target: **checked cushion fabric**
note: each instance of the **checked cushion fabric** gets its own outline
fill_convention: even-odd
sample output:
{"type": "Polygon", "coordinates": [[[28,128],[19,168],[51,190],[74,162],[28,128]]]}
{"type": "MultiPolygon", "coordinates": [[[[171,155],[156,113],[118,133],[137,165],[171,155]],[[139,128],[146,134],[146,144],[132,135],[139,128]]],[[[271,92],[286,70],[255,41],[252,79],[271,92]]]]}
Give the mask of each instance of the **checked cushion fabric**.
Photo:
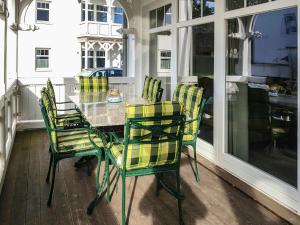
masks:
{"type": "Polygon", "coordinates": [[[108,78],[106,77],[92,77],[80,76],[79,78],[80,88],[80,92],[89,92],[100,93],[98,92],[106,93],[108,89],[108,78]]]}
{"type": "Polygon", "coordinates": [[[97,145],[98,148],[102,148],[104,146],[101,139],[95,134],[89,134],[88,130],[80,130],[78,131],[71,131],[57,132],[57,152],[61,153],[74,152],[83,151],[87,151],[95,149],[95,147],[93,143],[97,145]]]}
{"type": "Polygon", "coordinates": [[[200,105],[202,100],[203,94],[203,89],[201,88],[196,87],[192,85],[180,84],[178,84],[174,92],[173,97],[173,101],[177,101],[184,105],[184,109],[186,117],[186,121],[183,140],[185,141],[189,141],[193,140],[196,135],[197,137],[198,131],[198,119],[200,111],[200,105]]]}
{"type": "Polygon", "coordinates": [[[54,89],[52,83],[50,79],[48,79],[47,82],[47,89],[49,96],[52,107],[54,114],[55,118],[57,115],[56,99],[54,89]]]}
{"type": "Polygon", "coordinates": [[[146,76],[144,83],[143,91],[142,96],[142,98],[147,99],[148,99],[148,92],[150,81],[153,79],[150,77],[146,76]]]}
{"type": "Polygon", "coordinates": [[[183,114],[183,108],[181,104],[168,101],[169,102],[153,103],[145,105],[126,105],[126,122],[129,127],[128,135],[125,134],[124,143],[128,143],[127,147],[123,144],[113,144],[110,149],[111,153],[115,159],[119,167],[128,170],[146,168],[169,164],[173,164],[177,162],[180,148],[180,127],[178,124],[172,125],[173,120],[169,118],[173,116],[178,116],[183,114]],[[143,127],[137,126],[131,122],[135,118],[139,118],[139,123],[143,127]],[[126,165],[124,165],[123,159],[127,154],[126,161],[126,165]],[[150,118],[157,118],[154,120],[150,118]]]}

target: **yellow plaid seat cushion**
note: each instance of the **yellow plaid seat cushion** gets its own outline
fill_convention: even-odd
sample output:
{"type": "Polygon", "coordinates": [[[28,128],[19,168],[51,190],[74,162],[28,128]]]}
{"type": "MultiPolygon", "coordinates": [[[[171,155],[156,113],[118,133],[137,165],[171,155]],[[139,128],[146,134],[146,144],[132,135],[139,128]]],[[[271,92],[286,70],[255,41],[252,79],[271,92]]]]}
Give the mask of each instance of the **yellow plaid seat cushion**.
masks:
{"type": "MultiPolygon", "coordinates": [[[[126,166],[126,170],[138,169],[176,163],[178,159],[179,145],[179,139],[175,139],[171,141],[164,141],[167,137],[165,136],[155,137],[155,135],[148,130],[143,128],[131,127],[129,133],[129,141],[134,140],[143,140],[143,143],[129,143],[127,149],[125,151],[123,144],[113,144],[110,150],[117,164],[120,168],[124,168],[123,162],[124,152],[127,151],[126,166]]],[[[127,124],[130,119],[137,118],[149,118],[167,116],[177,116],[183,114],[183,108],[180,103],[167,102],[155,103],[144,105],[126,105],[126,112],[127,124]]],[[[141,122],[142,125],[147,126],[155,125],[158,126],[170,124],[173,121],[169,119],[168,120],[150,121],[146,121],[141,122]]],[[[164,130],[165,133],[178,137],[179,133],[179,126],[172,126],[174,127],[169,127],[164,130]]]]}
{"type": "Polygon", "coordinates": [[[87,151],[95,149],[95,147],[90,140],[91,137],[91,139],[98,147],[102,147],[104,146],[101,139],[95,134],[90,134],[90,138],[87,130],[82,130],[78,131],[73,131],[57,132],[57,150],[59,153],[74,152],[83,151],[87,151]]]}
{"type": "Polygon", "coordinates": [[[150,80],[153,78],[146,76],[145,78],[144,85],[143,89],[142,98],[147,99],[148,99],[148,92],[150,80]]]}
{"type": "Polygon", "coordinates": [[[83,92],[94,92],[98,93],[100,92],[104,93],[107,92],[108,88],[108,78],[106,77],[91,77],[81,76],[79,77],[80,87],[80,91],[83,92]]]}
{"type": "Polygon", "coordinates": [[[183,136],[184,141],[189,140],[193,140],[194,137],[197,136],[198,132],[198,118],[200,111],[200,105],[202,100],[203,94],[203,89],[201,88],[196,87],[193,85],[178,84],[175,90],[173,97],[173,101],[177,101],[183,104],[186,117],[186,123],[184,133],[184,138],[183,136]],[[190,137],[192,136],[193,138],[190,137]]]}

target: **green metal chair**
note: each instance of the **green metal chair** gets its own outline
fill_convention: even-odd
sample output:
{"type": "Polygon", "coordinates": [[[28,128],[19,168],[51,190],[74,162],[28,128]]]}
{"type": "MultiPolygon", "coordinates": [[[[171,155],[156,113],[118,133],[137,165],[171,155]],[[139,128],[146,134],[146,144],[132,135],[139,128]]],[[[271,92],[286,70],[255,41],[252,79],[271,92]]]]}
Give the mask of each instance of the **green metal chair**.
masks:
{"type": "Polygon", "coordinates": [[[160,102],[162,97],[163,91],[163,90],[161,87],[161,80],[156,79],[146,76],[144,83],[143,93],[142,94],[142,98],[143,98],[150,101],[151,102],[155,103],[156,102],[160,102]]]}
{"type": "Polygon", "coordinates": [[[57,105],[72,103],[71,101],[63,102],[57,102],[56,99],[55,91],[54,90],[53,85],[50,79],[48,79],[47,82],[47,90],[50,100],[51,106],[53,110],[56,126],[61,127],[67,128],[82,127],[87,123],[84,119],[81,114],[76,107],[67,109],[59,109],[58,110],[57,105]],[[60,112],[64,112],[65,113],[60,113],[60,112]]]}
{"type": "Polygon", "coordinates": [[[90,93],[106,93],[108,90],[108,78],[106,77],[93,77],[83,76],[79,76],[80,90],[80,92],[90,93]]]}
{"type": "Polygon", "coordinates": [[[89,156],[96,156],[98,160],[97,170],[96,177],[96,189],[99,190],[99,178],[102,150],[103,149],[106,137],[105,134],[95,129],[86,127],[73,129],[68,129],[58,128],[55,123],[55,119],[54,114],[48,94],[46,88],[41,89],[41,98],[39,102],[40,104],[42,114],[45,124],[48,136],[50,143],[50,160],[49,167],[47,175],[46,182],[49,183],[51,169],[52,167],[52,180],[51,187],[47,204],[50,208],[51,204],[53,191],[54,187],[56,167],[59,161],[67,158],[89,156]]]}
{"type": "Polygon", "coordinates": [[[200,178],[199,179],[198,165],[196,157],[197,157],[196,148],[197,138],[199,134],[200,130],[200,126],[204,109],[205,108],[206,100],[203,96],[204,89],[196,87],[192,85],[178,84],[174,92],[173,97],[173,101],[177,101],[184,105],[185,112],[186,118],[186,122],[184,130],[183,142],[183,146],[190,146],[193,148],[194,156],[194,173],[196,181],[199,182],[200,178]]]}
{"type": "MultiPolygon", "coordinates": [[[[122,178],[122,224],[125,225],[126,221],[125,210],[125,198],[126,188],[125,183],[126,177],[150,175],[156,175],[158,181],[166,190],[177,198],[179,212],[180,224],[183,224],[182,216],[180,186],[180,159],[185,118],[182,105],[177,102],[163,102],[159,103],[153,103],[145,105],[126,105],[126,120],[124,141],[122,141],[114,134],[110,134],[111,140],[106,149],[105,176],[107,180],[107,193],[106,197],[108,202],[110,201],[110,191],[109,162],[111,161],[113,166],[118,170],[122,178]],[[172,190],[159,179],[159,175],[168,172],[176,172],[176,190],[172,190]]],[[[98,197],[91,204],[87,212],[91,213],[98,200],[100,199],[101,193],[98,193],[98,197]]]]}

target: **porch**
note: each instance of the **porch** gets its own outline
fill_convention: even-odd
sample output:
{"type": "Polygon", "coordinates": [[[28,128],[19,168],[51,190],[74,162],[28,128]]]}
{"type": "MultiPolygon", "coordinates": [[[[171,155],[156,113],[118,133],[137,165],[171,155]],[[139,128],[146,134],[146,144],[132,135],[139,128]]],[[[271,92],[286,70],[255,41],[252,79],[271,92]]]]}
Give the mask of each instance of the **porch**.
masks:
{"type": "MultiPolygon", "coordinates": [[[[94,213],[90,217],[86,213],[86,208],[95,195],[94,174],[88,177],[85,168],[77,170],[73,167],[75,160],[65,160],[60,163],[55,189],[52,207],[48,208],[46,203],[50,187],[45,182],[49,159],[48,150],[49,144],[45,130],[31,131],[17,132],[7,173],[0,200],[0,224],[6,225],[31,224],[41,224],[45,225],[52,224],[86,225],[90,224],[105,224],[112,225],[121,223],[121,181],[116,185],[116,176],[112,181],[112,189],[113,193],[111,202],[108,206],[104,199],[95,209],[94,213]]],[[[185,225],[192,225],[201,224],[214,225],[229,224],[274,225],[289,224],[237,189],[201,165],[199,169],[201,176],[200,184],[196,182],[188,158],[184,154],[181,165],[181,177],[182,191],[185,196],[183,203],[183,210],[185,225]]],[[[161,191],[159,197],[155,196],[156,183],[153,176],[144,176],[146,177],[130,178],[127,182],[127,211],[130,224],[149,224],[173,225],[178,223],[177,201],[165,191],[161,191]]],[[[102,162],[101,172],[104,167],[102,162]]],[[[111,173],[115,175],[114,169],[111,173]]]]}

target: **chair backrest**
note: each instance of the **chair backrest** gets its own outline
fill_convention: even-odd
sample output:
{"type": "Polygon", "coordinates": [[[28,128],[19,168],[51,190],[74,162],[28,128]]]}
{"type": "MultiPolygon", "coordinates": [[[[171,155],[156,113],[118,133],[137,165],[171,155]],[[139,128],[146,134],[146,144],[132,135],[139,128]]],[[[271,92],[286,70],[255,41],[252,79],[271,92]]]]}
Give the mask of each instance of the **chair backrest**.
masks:
{"type": "Polygon", "coordinates": [[[184,109],[186,117],[186,123],[184,131],[185,134],[193,135],[195,137],[197,136],[200,122],[201,120],[204,107],[205,103],[205,99],[203,97],[203,88],[199,88],[193,85],[182,84],[178,84],[174,92],[173,97],[173,101],[177,101],[182,104],[184,105],[184,109]]]}
{"type": "Polygon", "coordinates": [[[144,85],[143,89],[142,98],[147,99],[148,99],[148,91],[150,82],[152,78],[148,76],[145,77],[144,85]]]}
{"type": "Polygon", "coordinates": [[[55,92],[53,86],[53,85],[50,79],[48,79],[47,82],[47,90],[50,100],[53,111],[55,118],[57,115],[57,110],[56,101],[55,92]]]}
{"type": "Polygon", "coordinates": [[[160,102],[162,96],[163,90],[161,87],[161,80],[156,79],[146,76],[144,83],[144,87],[142,96],[143,98],[155,103],[156,102],[160,102]]]}
{"type": "Polygon", "coordinates": [[[143,105],[126,105],[126,119],[124,143],[123,165],[127,170],[134,169],[150,168],[159,166],[175,164],[179,161],[179,157],[181,150],[185,116],[183,114],[183,108],[180,103],[168,101],[169,102],[154,103],[143,105]]]}
{"type": "Polygon", "coordinates": [[[40,104],[42,114],[45,124],[50,141],[52,146],[56,149],[57,137],[56,130],[55,119],[53,111],[51,104],[50,98],[48,92],[46,88],[43,88],[41,91],[41,98],[39,102],[40,104]]]}
{"type": "Polygon", "coordinates": [[[80,76],[79,78],[80,88],[80,92],[92,92],[96,93],[100,92],[104,93],[107,92],[108,88],[108,78],[106,77],[94,77],[80,76]]]}

